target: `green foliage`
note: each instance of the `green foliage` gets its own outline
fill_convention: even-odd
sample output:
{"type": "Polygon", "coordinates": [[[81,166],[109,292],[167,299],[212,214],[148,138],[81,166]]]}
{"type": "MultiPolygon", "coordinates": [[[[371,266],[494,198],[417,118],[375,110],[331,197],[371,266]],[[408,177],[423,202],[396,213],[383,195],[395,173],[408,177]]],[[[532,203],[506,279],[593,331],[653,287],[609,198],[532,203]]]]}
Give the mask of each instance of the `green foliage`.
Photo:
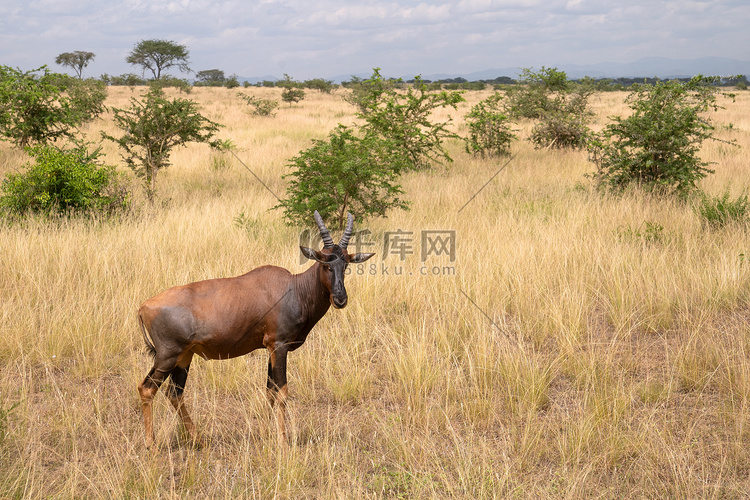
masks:
{"type": "Polygon", "coordinates": [[[313,79],[304,81],[304,87],[313,90],[317,90],[322,93],[330,94],[335,87],[332,80],[327,80],[320,78],[313,79]]]}
{"type": "Polygon", "coordinates": [[[45,67],[26,72],[0,65],[0,134],[6,140],[10,140],[20,147],[26,147],[32,144],[45,144],[63,137],[73,138],[77,129],[80,125],[97,117],[104,109],[103,103],[106,96],[106,88],[94,80],[76,81],[67,75],[52,73],[45,67]]]}
{"type": "Polygon", "coordinates": [[[701,161],[698,154],[702,142],[707,139],[719,140],[713,136],[714,129],[709,119],[702,116],[706,111],[719,109],[716,98],[717,88],[707,85],[715,80],[698,76],[687,82],[658,82],[654,85],[637,85],[626,100],[633,112],[626,119],[619,116],[610,117],[613,121],[591,140],[588,147],[591,161],[597,166],[597,172],[593,176],[599,187],[618,191],[634,183],[655,191],[685,195],[695,190],[699,181],[713,171],[707,168],[710,163],[701,161]]]}
{"type": "Polygon", "coordinates": [[[328,140],[316,140],[311,148],[302,152],[291,160],[290,166],[294,171],[284,177],[291,178],[287,192],[288,196],[276,208],[284,208],[284,216],[290,224],[307,224],[316,209],[325,220],[336,220],[341,228],[345,222],[347,211],[352,213],[360,221],[372,216],[384,216],[387,210],[394,208],[406,209],[409,205],[398,197],[403,192],[396,182],[401,166],[395,164],[402,156],[394,153],[395,143],[370,135],[359,137],[349,128],[340,125],[329,136],[328,140]]]}
{"type": "Polygon", "coordinates": [[[170,41],[157,39],[141,40],[128,55],[125,61],[132,65],[142,66],[144,73],[147,69],[152,72],[153,78],[158,80],[161,76],[162,71],[172,67],[176,67],[185,73],[190,71],[188,64],[189,51],[186,46],[170,41]]]}
{"type": "Polygon", "coordinates": [[[696,208],[696,212],[707,226],[714,228],[720,228],[735,223],[745,224],[749,221],[750,213],[750,203],[747,192],[743,192],[737,199],[733,200],[730,197],[729,188],[720,196],[712,197],[702,193],[699,204],[696,208]]]}
{"type": "Polygon", "coordinates": [[[130,87],[145,85],[148,83],[145,79],[135,74],[131,73],[126,73],[126,74],[111,76],[107,74],[102,74],[101,79],[106,85],[121,86],[132,86],[130,87]]]}
{"type": "Polygon", "coordinates": [[[503,111],[501,104],[503,98],[502,94],[496,92],[474,106],[466,116],[466,121],[469,128],[469,135],[466,139],[466,152],[476,154],[483,156],[501,156],[510,154],[510,143],[517,137],[513,133],[508,122],[508,117],[503,111]]]}
{"type": "MultiPolygon", "coordinates": [[[[379,73],[379,68],[375,68],[373,75],[370,79],[364,80],[356,76],[352,76],[351,80],[347,82],[342,82],[342,85],[351,91],[344,95],[343,99],[357,108],[360,114],[368,113],[368,109],[378,97],[386,92],[395,88],[394,80],[386,80],[381,77],[379,73]]],[[[442,90],[439,84],[436,90],[442,90]]]]}
{"type": "Polygon", "coordinates": [[[228,77],[227,77],[225,81],[224,86],[229,89],[233,89],[239,87],[240,85],[238,78],[238,75],[234,74],[233,74],[228,77]]]}
{"type": "Polygon", "coordinates": [[[196,85],[201,86],[223,86],[226,81],[224,71],[217,69],[212,69],[210,70],[204,70],[196,72],[196,85]]]}
{"type": "Polygon", "coordinates": [[[209,120],[200,114],[196,103],[190,100],[177,98],[173,100],[168,99],[160,89],[152,88],[142,102],[132,97],[130,109],[113,108],[115,125],[124,132],[119,139],[103,132],[102,136],[117,143],[124,150],[123,157],[126,163],[143,180],[148,201],[153,203],[155,195],[156,178],[159,171],[169,166],[169,157],[174,148],[190,142],[208,143],[213,147],[220,148],[222,143],[211,139],[218,130],[220,125],[209,120]]]}
{"type": "Polygon", "coordinates": [[[290,104],[296,103],[304,99],[306,93],[301,88],[302,84],[292,79],[288,74],[284,74],[284,80],[276,83],[276,86],[284,88],[281,95],[282,101],[287,102],[290,104]]]}
{"type": "Polygon", "coordinates": [[[8,215],[19,215],[33,213],[49,215],[56,214],[87,213],[110,214],[127,207],[129,197],[113,167],[99,163],[100,149],[90,153],[83,142],[72,149],[58,149],[54,147],[42,145],[26,149],[36,162],[24,166],[25,172],[8,174],[0,186],[0,206],[8,215]]]}
{"type": "Polygon", "coordinates": [[[192,92],[192,85],[187,80],[167,75],[163,75],[159,80],[151,80],[145,83],[152,89],[156,89],[161,90],[169,87],[178,89],[182,93],[188,94],[192,92]]]}
{"type": "Polygon", "coordinates": [[[100,116],[106,110],[104,103],[108,94],[108,89],[104,83],[92,78],[87,79],[77,79],[69,81],[67,89],[67,94],[71,101],[71,112],[75,118],[80,123],[86,123],[92,121],[100,116]]]}
{"type": "Polygon", "coordinates": [[[587,125],[593,115],[588,109],[588,99],[595,89],[591,79],[585,79],[576,86],[567,80],[566,73],[553,68],[542,67],[540,71],[534,71],[530,68],[523,68],[519,84],[508,89],[508,113],[515,118],[526,118],[539,120],[532,130],[530,139],[535,147],[578,148],[584,147],[590,131],[587,125]]]}
{"type": "Polygon", "coordinates": [[[253,108],[252,114],[259,116],[275,116],[274,110],[279,107],[279,102],[274,100],[261,98],[254,96],[249,96],[241,92],[237,92],[237,96],[243,100],[253,108]]]}
{"type": "Polygon", "coordinates": [[[408,168],[417,170],[428,167],[430,162],[453,161],[443,146],[443,141],[448,138],[459,138],[456,134],[448,130],[451,118],[445,122],[437,123],[432,121],[432,114],[437,109],[449,106],[457,110],[457,104],[464,101],[461,92],[450,92],[442,91],[431,94],[418,76],[413,84],[407,87],[405,91],[398,91],[395,87],[396,82],[384,81],[379,72],[379,68],[375,68],[372,77],[363,83],[361,92],[358,96],[359,117],[365,120],[362,130],[367,135],[375,135],[386,141],[392,141],[401,154],[406,156],[408,168]]]}
{"type": "Polygon", "coordinates": [[[587,125],[594,114],[588,110],[588,99],[594,88],[579,85],[574,92],[566,96],[559,95],[549,102],[547,108],[541,115],[539,121],[532,129],[531,140],[535,147],[572,148],[584,148],[591,132],[587,125]]]}
{"type": "Polygon", "coordinates": [[[544,113],[551,110],[551,96],[560,96],[568,93],[568,85],[566,73],[553,68],[547,68],[543,66],[537,73],[530,68],[523,68],[522,73],[517,85],[508,88],[507,93],[508,102],[507,109],[511,117],[519,118],[540,119],[544,113]]]}
{"type": "Polygon", "coordinates": [[[298,102],[304,99],[305,95],[305,91],[301,89],[297,89],[290,87],[286,87],[282,92],[281,97],[284,102],[288,102],[290,105],[298,102]]]}
{"type": "Polygon", "coordinates": [[[83,70],[88,64],[91,61],[95,58],[95,53],[84,51],[75,51],[73,52],[68,52],[58,55],[55,61],[56,64],[69,67],[75,71],[78,78],[81,79],[83,70]]]}

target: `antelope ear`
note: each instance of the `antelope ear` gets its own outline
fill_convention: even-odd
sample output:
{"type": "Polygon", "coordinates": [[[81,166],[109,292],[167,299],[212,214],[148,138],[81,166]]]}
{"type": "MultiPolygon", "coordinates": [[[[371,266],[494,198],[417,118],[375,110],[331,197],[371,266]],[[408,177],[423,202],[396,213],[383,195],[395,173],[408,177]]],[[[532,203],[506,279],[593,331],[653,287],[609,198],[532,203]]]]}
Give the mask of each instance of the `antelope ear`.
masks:
{"type": "Polygon", "coordinates": [[[350,258],[350,263],[358,264],[366,261],[376,254],[374,253],[359,253],[352,255],[350,258]]]}
{"type": "Polygon", "coordinates": [[[332,262],[338,258],[336,255],[330,254],[323,254],[320,252],[307,247],[300,246],[300,250],[302,251],[303,255],[309,259],[324,263],[332,262]]]}

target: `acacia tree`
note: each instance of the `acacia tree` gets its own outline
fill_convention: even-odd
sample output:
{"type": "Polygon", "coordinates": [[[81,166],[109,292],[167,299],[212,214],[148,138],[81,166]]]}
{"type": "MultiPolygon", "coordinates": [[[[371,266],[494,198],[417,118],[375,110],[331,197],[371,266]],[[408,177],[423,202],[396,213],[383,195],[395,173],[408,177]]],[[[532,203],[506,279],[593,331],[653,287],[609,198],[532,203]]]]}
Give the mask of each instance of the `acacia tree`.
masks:
{"type": "Polygon", "coordinates": [[[58,55],[56,59],[56,64],[69,67],[75,71],[78,78],[81,79],[83,70],[95,57],[95,53],[84,51],[75,51],[73,52],[68,52],[58,55]]]}
{"type": "Polygon", "coordinates": [[[191,71],[188,65],[189,52],[186,46],[178,44],[172,41],[156,39],[140,41],[128,55],[125,61],[133,65],[142,66],[144,74],[146,70],[151,71],[155,80],[160,79],[163,71],[171,67],[177,67],[180,71],[187,72],[191,71]]]}
{"type": "Polygon", "coordinates": [[[212,69],[208,70],[204,70],[196,72],[196,78],[197,82],[200,82],[200,85],[209,86],[223,86],[227,80],[224,71],[217,69],[212,69]]]}
{"type": "Polygon", "coordinates": [[[305,92],[300,88],[301,84],[291,78],[288,74],[284,74],[285,79],[277,83],[276,85],[284,88],[281,95],[282,101],[287,102],[291,105],[305,99],[305,92]]]}
{"type": "Polygon", "coordinates": [[[145,189],[148,200],[153,205],[155,194],[157,173],[170,165],[169,158],[173,149],[189,142],[199,142],[206,143],[221,150],[226,144],[213,138],[220,125],[205,118],[198,111],[196,103],[190,100],[177,98],[173,100],[167,99],[162,90],[153,86],[142,102],[132,97],[130,109],[112,108],[115,123],[124,133],[119,139],[103,132],[102,137],[116,143],[124,150],[123,157],[127,165],[140,177],[144,179],[145,189]]]}

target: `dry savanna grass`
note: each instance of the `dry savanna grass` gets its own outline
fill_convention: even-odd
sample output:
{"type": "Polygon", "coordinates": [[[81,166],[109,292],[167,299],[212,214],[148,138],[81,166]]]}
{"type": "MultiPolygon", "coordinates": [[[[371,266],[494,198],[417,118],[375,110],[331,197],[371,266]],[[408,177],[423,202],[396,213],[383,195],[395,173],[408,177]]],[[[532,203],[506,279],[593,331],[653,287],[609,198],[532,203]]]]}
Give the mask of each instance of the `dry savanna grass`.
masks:
{"type": "MultiPolygon", "coordinates": [[[[527,140],[531,123],[516,125],[523,140],[512,145],[517,156],[486,186],[505,160],[483,160],[466,155],[458,141],[447,143],[456,162],[402,178],[412,210],[361,223],[378,255],[347,276],[349,307],[326,314],[303,347],[290,355],[289,451],[280,450],[265,396],[266,352],[223,362],[194,361],[185,397],[207,444],[193,448],[165,396],[154,400],[157,452],[146,451],[136,386],[151,366],[134,318],[139,303],[163,289],[196,280],[240,274],[262,264],[276,264],[301,273],[297,230],[283,224],[273,193],[284,195],[287,160],[341,123],[352,123],[355,110],[339,96],[309,92],[301,104],[280,106],[276,118],[252,117],[246,104],[226,89],[197,89],[188,97],[200,103],[206,116],[224,125],[220,135],[238,145],[237,155],[268,189],[234,158],[195,144],[173,154],[173,165],[158,178],[158,207],[115,221],[66,220],[51,222],[33,219],[0,227],[0,498],[361,498],[366,497],[555,498],[744,498],[750,490],[750,243],[747,226],[706,229],[690,204],[658,199],[636,191],[615,198],[594,193],[585,175],[593,170],[585,152],[533,149],[527,140]],[[423,259],[423,231],[455,231],[455,257],[434,251],[423,259]],[[403,256],[384,251],[384,241],[402,230],[403,256]]],[[[701,157],[717,163],[702,187],[712,195],[750,189],[747,161],[750,144],[750,92],[715,114],[719,137],[739,141],[741,149],[709,141],[701,157]]],[[[595,129],[606,125],[608,115],[626,113],[623,92],[594,95],[595,129]]],[[[0,175],[21,167],[25,157],[6,144],[1,147],[0,175]]],[[[461,116],[488,92],[470,92],[454,117],[457,132],[467,132],[461,116]]],[[[111,88],[107,104],[124,108],[139,89],[111,88]]],[[[101,130],[116,133],[109,114],[84,131],[94,141],[101,130]]],[[[109,162],[122,164],[112,143],[103,145],[109,162]]],[[[241,92],[278,98],[278,89],[252,89],[241,92]]],[[[143,202],[136,181],[136,204],[143,202]]]]}

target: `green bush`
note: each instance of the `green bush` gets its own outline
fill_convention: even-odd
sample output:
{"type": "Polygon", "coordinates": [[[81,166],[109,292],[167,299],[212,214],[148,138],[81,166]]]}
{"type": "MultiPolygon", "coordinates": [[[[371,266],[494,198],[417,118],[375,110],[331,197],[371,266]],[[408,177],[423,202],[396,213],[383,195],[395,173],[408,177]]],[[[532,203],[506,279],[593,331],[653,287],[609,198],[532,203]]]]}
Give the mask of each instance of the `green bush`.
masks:
{"type": "Polygon", "coordinates": [[[307,88],[313,90],[317,90],[322,93],[330,94],[336,87],[332,80],[327,80],[320,78],[314,78],[316,79],[307,80],[302,84],[307,88]]]}
{"type": "Polygon", "coordinates": [[[520,84],[509,88],[507,109],[510,115],[517,118],[528,118],[538,120],[537,124],[533,127],[530,139],[535,147],[572,148],[584,147],[590,131],[587,125],[593,115],[588,108],[588,99],[595,89],[589,79],[584,79],[584,83],[576,85],[568,81],[566,73],[553,68],[543,68],[539,71],[534,71],[530,68],[523,69],[520,84]]]}
{"type": "Polygon", "coordinates": [[[575,112],[568,103],[563,103],[561,108],[545,112],[538,123],[532,128],[531,141],[537,148],[546,147],[561,149],[567,148],[574,149],[586,147],[586,141],[590,134],[590,130],[587,125],[590,115],[585,109],[581,112],[575,112]]]}
{"type": "Polygon", "coordinates": [[[104,109],[103,103],[107,93],[106,88],[101,83],[90,80],[78,80],[62,74],[52,73],[45,67],[26,72],[5,66],[0,66],[0,138],[11,141],[20,147],[25,147],[35,144],[47,144],[61,138],[74,138],[77,127],[97,117],[104,109]]]}
{"type": "Polygon", "coordinates": [[[107,86],[102,82],[92,78],[87,79],[70,79],[67,89],[67,93],[71,100],[71,110],[78,122],[83,123],[89,122],[95,119],[106,110],[104,102],[108,94],[107,86]]]}
{"type": "Polygon", "coordinates": [[[653,85],[637,85],[626,100],[633,112],[627,118],[611,117],[613,121],[589,141],[588,147],[591,161],[598,167],[593,177],[600,187],[618,191],[634,183],[654,191],[679,194],[683,196],[697,189],[697,183],[713,170],[708,169],[709,163],[701,161],[698,155],[702,142],[707,139],[719,140],[713,136],[714,129],[709,119],[702,116],[706,111],[720,109],[716,101],[717,89],[709,84],[716,80],[699,76],[687,82],[671,81],[657,83],[653,85]]]}
{"type": "Polygon", "coordinates": [[[720,228],[735,223],[747,223],[750,215],[750,201],[746,192],[743,192],[737,199],[733,200],[730,197],[729,188],[721,196],[713,197],[702,193],[696,211],[706,225],[713,228],[720,228]]]}
{"type": "Polygon", "coordinates": [[[177,89],[182,93],[189,94],[193,91],[193,86],[187,80],[167,75],[163,75],[160,79],[154,80],[149,80],[147,83],[150,89],[162,90],[169,87],[177,89]]]}
{"type": "Polygon", "coordinates": [[[361,84],[357,92],[351,95],[357,97],[357,105],[360,111],[356,114],[366,122],[361,128],[366,135],[374,135],[398,145],[398,151],[408,159],[406,166],[410,169],[417,170],[429,167],[430,162],[453,161],[443,146],[443,140],[459,137],[448,129],[451,118],[441,123],[433,121],[432,116],[436,109],[447,107],[457,108],[458,103],[463,102],[462,92],[430,92],[418,76],[412,85],[408,85],[404,91],[396,90],[401,81],[384,81],[379,72],[379,68],[375,68],[372,77],[361,84]]]}
{"type": "Polygon", "coordinates": [[[221,149],[224,143],[213,138],[220,125],[204,117],[199,113],[197,104],[190,100],[177,98],[169,100],[160,88],[153,86],[143,100],[131,99],[131,107],[127,109],[113,108],[115,126],[124,132],[119,139],[102,131],[102,137],[116,143],[123,151],[122,155],[128,167],[132,169],[136,175],[144,180],[144,187],[148,201],[153,205],[156,193],[156,179],[158,172],[170,165],[170,156],[173,149],[189,142],[207,143],[213,147],[221,149]]]}
{"type": "Polygon", "coordinates": [[[507,107],[509,115],[514,118],[523,118],[536,119],[541,118],[544,113],[551,110],[553,97],[568,94],[569,86],[566,73],[553,68],[542,67],[539,71],[534,71],[530,68],[523,68],[517,85],[510,86],[507,91],[508,102],[507,107]]]}
{"type": "Polygon", "coordinates": [[[279,107],[278,101],[251,96],[246,95],[239,91],[236,95],[253,108],[252,113],[253,115],[262,116],[275,116],[274,110],[279,107]]]}
{"type": "Polygon", "coordinates": [[[325,220],[336,220],[341,228],[346,220],[346,213],[350,212],[360,221],[373,216],[384,216],[387,210],[394,208],[406,209],[409,205],[398,197],[403,192],[396,182],[401,167],[393,162],[404,161],[405,157],[396,152],[396,144],[372,135],[357,137],[350,128],[341,125],[329,135],[328,140],[316,140],[314,145],[292,159],[290,165],[294,172],[284,176],[291,179],[287,192],[288,196],[275,208],[283,208],[288,223],[306,225],[316,209],[325,220]]]}
{"type": "Polygon", "coordinates": [[[291,104],[296,103],[304,99],[305,95],[304,90],[300,89],[296,89],[291,87],[287,87],[282,91],[281,98],[284,102],[288,102],[291,107],[291,104]]]}
{"type": "Polygon", "coordinates": [[[111,214],[126,208],[129,202],[129,196],[113,166],[99,164],[100,149],[89,153],[83,143],[72,149],[59,149],[49,146],[38,146],[26,149],[35,161],[24,166],[25,172],[8,174],[0,186],[0,206],[6,214],[15,215],[34,213],[47,215],[88,213],[111,214]]]}
{"type": "Polygon", "coordinates": [[[466,139],[466,152],[476,154],[483,156],[500,156],[510,154],[510,144],[516,137],[510,129],[509,119],[502,109],[501,103],[503,96],[497,92],[476,104],[465,117],[469,128],[469,135],[466,139]]]}

